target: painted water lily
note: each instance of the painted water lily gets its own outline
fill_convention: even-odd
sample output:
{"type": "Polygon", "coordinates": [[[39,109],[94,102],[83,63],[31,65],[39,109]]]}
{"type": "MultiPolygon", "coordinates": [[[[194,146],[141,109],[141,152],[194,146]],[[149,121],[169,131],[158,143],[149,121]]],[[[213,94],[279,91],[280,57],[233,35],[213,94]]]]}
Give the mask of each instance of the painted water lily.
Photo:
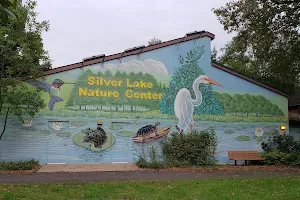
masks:
{"type": "Polygon", "coordinates": [[[27,128],[28,128],[32,126],[32,120],[23,120],[23,124],[22,125],[27,128]]]}
{"type": "Polygon", "coordinates": [[[53,122],[52,127],[55,131],[60,131],[63,127],[63,123],[61,122],[53,122]]]}
{"type": "Polygon", "coordinates": [[[255,133],[256,136],[258,137],[262,137],[264,133],[263,129],[261,128],[256,128],[255,133]]]}
{"type": "Polygon", "coordinates": [[[259,143],[260,143],[262,139],[262,135],[263,137],[264,132],[262,128],[256,128],[255,133],[256,138],[257,136],[258,142],[259,143]]]}

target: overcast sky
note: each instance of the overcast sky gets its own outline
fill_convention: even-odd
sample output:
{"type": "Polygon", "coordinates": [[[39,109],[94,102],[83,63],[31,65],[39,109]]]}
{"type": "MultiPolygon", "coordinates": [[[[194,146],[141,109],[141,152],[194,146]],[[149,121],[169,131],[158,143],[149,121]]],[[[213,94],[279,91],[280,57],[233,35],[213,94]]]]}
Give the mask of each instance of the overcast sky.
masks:
{"type": "Polygon", "coordinates": [[[123,0],[38,0],[38,5],[37,10],[40,20],[50,20],[50,31],[43,34],[45,49],[49,51],[50,56],[53,61],[53,68],[81,61],[82,58],[100,54],[104,54],[108,55],[121,52],[128,48],[141,45],[146,45],[149,40],[154,37],[161,39],[163,41],[171,40],[179,37],[183,37],[187,32],[205,30],[214,33],[216,37],[212,44],[219,48],[223,46],[231,39],[232,35],[227,34],[211,10],[213,8],[218,8],[226,4],[227,0],[123,0]]]}

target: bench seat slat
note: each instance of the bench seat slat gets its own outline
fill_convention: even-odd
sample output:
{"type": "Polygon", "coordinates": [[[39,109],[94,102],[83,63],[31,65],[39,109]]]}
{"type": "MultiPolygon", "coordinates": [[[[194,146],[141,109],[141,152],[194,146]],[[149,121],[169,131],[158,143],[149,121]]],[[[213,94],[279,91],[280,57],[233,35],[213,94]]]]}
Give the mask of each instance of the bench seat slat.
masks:
{"type": "Polygon", "coordinates": [[[230,160],[263,160],[259,152],[257,151],[228,151],[228,155],[230,160]]]}

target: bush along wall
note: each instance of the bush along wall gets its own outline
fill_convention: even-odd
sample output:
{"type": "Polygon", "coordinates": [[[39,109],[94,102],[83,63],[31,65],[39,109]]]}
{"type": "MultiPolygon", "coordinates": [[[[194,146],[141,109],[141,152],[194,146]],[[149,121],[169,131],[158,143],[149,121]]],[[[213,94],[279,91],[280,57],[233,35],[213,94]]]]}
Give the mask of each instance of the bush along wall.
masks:
{"type": "Polygon", "coordinates": [[[177,132],[172,133],[170,137],[163,141],[156,147],[151,146],[146,148],[147,150],[143,149],[139,156],[137,161],[137,165],[142,168],[151,168],[155,169],[167,167],[185,167],[208,166],[215,165],[217,162],[215,151],[217,146],[217,139],[214,128],[200,131],[195,130],[188,134],[181,134],[177,132]]]}
{"type": "Polygon", "coordinates": [[[0,162],[0,171],[7,171],[24,170],[30,170],[34,169],[39,166],[39,162],[35,160],[29,160],[27,161],[10,162],[0,162]]]}
{"type": "Polygon", "coordinates": [[[162,149],[164,160],[166,165],[175,167],[192,166],[214,165],[217,162],[215,154],[216,149],[217,145],[217,139],[214,128],[201,131],[194,131],[190,134],[182,135],[178,133],[174,133],[162,143],[162,149]]]}
{"type": "Polygon", "coordinates": [[[271,136],[267,142],[263,142],[262,144],[262,148],[264,151],[262,155],[264,159],[264,163],[268,165],[277,165],[296,166],[300,166],[300,141],[296,141],[293,137],[289,135],[276,133],[275,135],[271,136]]]}

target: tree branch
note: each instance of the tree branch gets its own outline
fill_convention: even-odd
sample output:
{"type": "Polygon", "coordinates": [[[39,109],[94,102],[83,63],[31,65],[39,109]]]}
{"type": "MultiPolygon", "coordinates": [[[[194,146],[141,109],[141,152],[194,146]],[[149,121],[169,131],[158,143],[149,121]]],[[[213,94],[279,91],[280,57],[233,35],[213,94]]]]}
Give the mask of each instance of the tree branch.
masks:
{"type": "Polygon", "coordinates": [[[300,0],[280,0],[282,1],[278,0],[271,0],[271,2],[278,4],[287,4],[300,3],[300,0]]]}

